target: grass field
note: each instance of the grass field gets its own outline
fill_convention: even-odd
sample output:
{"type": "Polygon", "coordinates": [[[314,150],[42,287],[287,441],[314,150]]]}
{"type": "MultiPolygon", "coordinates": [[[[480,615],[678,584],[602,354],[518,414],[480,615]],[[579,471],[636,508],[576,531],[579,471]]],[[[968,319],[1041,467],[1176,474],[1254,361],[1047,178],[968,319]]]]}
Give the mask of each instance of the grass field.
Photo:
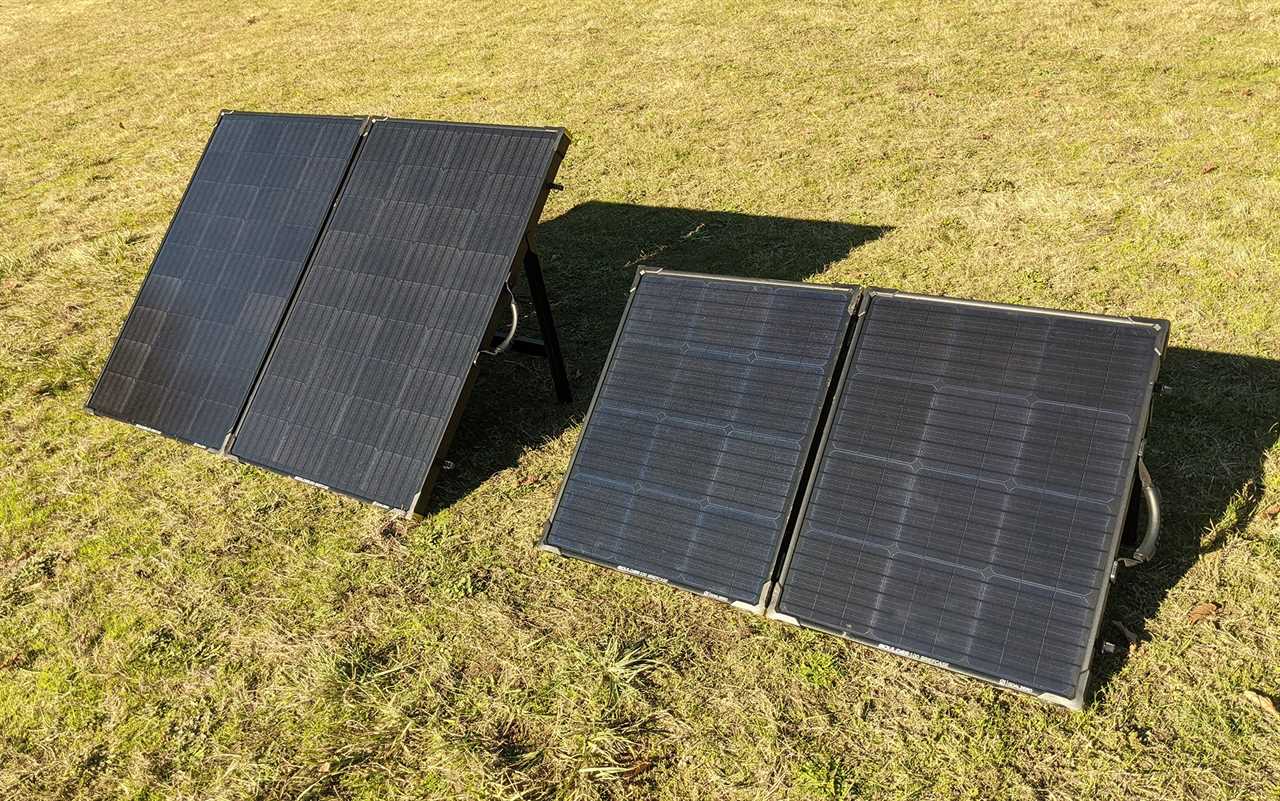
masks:
{"type": "Polygon", "coordinates": [[[357,3],[0,2],[0,798],[476,798],[1280,799],[1280,665],[1280,5],[1248,2],[881,3],[401,3],[376,11],[357,3]],[[1120,652],[1100,658],[1087,709],[1071,713],[869,649],[752,618],[706,600],[534,550],[637,265],[896,287],[921,292],[1171,319],[1173,336],[1149,438],[1148,461],[1165,494],[1166,532],[1158,556],[1114,592],[1103,631],[1120,652]],[[556,407],[543,366],[524,356],[486,364],[429,518],[405,526],[377,510],[81,411],[220,107],[566,125],[574,138],[539,236],[579,402],[556,407]],[[1218,606],[1207,620],[1188,612],[1206,601],[1218,606]]]}

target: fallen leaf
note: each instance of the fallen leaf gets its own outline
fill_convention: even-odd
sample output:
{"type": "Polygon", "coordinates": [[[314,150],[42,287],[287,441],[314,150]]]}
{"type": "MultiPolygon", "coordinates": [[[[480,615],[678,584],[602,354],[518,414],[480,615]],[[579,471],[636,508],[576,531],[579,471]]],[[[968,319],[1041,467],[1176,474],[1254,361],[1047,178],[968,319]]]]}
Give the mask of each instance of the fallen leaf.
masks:
{"type": "Polygon", "coordinates": [[[1194,606],[1188,613],[1188,618],[1192,624],[1198,623],[1207,620],[1215,619],[1220,608],[1216,603],[1210,602],[1203,602],[1194,606]]]}
{"type": "Polygon", "coordinates": [[[539,483],[545,477],[541,475],[527,475],[518,482],[518,487],[524,487],[533,485],[539,483]]]}
{"type": "Polygon", "coordinates": [[[1208,174],[1214,172],[1218,169],[1218,165],[1211,163],[1209,163],[1204,166],[1202,170],[1202,174],[1208,174]]]}
{"type": "Polygon", "coordinates": [[[641,760],[623,771],[621,775],[624,778],[632,778],[648,771],[653,768],[654,764],[652,760],[641,760]]]}
{"type": "Polygon", "coordinates": [[[1252,690],[1246,690],[1242,692],[1242,699],[1256,707],[1267,715],[1275,717],[1280,717],[1280,712],[1271,698],[1267,696],[1252,690]]]}
{"type": "Polygon", "coordinates": [[[1280,515],[1280,502],[1269,506],[1263,510],[1263,516],[1267,518],[1274,518],[1280,515]]]}

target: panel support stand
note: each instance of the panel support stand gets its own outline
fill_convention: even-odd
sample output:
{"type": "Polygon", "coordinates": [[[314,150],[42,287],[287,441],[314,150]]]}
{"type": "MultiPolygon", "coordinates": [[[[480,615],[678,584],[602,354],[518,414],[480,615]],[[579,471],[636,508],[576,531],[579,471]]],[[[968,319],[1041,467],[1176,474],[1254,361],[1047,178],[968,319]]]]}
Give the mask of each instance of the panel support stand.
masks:
{"type": "Polygon", "coordinates": [[[532,249],[526,247],[523,260],[523,269],[541,332],[541,338],[517,337],[510,344],[512,350],[544,356],[547,360],[558,400],[563,403],[572,402],[572,393],[557,334],[538,256],[532,249]]]}

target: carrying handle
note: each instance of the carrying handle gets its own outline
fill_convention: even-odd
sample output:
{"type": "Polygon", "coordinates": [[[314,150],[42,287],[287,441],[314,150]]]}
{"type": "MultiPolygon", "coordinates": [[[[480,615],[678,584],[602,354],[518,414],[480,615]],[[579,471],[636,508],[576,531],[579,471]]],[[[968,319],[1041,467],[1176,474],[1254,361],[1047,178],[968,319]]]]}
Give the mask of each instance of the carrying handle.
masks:
{"type": "Polygon", "coordinates": [[[504,338],[497,346],[492,349],[482,349],[482,353],[489,355],[500,355],[509,349],[515,338],[518,326],[519,316],[519,311],[515,296],[509,284],[504,286],[508,294],[510,301],[511,323],[509,328],[504,338]]]}
{"type": "Polygon", "coordinates": [[[1121,566],[1132,567],[1149,561],[1153,556],[1158,540],[1161,522],[1160,504],[1161,500],[1159,491],[1151,477],[1143,459],[1140,455],[1137,464],[1137,471],[1148,513],[1146,532],[1142,540],[1130,556],[1118,559],[1121,566]]]}

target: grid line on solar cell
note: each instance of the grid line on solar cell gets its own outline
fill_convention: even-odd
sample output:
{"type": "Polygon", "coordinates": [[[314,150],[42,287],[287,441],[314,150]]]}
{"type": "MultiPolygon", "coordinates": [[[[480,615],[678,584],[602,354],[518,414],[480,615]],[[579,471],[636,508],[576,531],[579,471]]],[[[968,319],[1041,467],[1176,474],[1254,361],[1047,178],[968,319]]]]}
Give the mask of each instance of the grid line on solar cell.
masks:
{"type": "Polygon", "coordinates": [[[564,136],[560,130],[382,120],[373,122],[231,449],[237,457],[359,497],[407,511],[421,489],[454,416],[499,297],[554,170],[564,136]]]}
{"type": "Polygon", "coordinates": [[[221,115],[89,401],[89,410],[218,450],[233,428],[359,140],[363,119],[234,113],[221,115]]]}
{"type": "Polygon", "coordinates": [[[676,273],[641,272],[543,542],[565,553],[664,580],[688,589],[754,605],[762,602],[837,356],[848,332],[856,289],[717,278],[676,273]]]}
{"type": "Polygon", "coordinates": [[[782,615],[866,642],[909,652],[963,671],[1068,699],[1078,698],[1119,534],[1164,330],[1150,324],[875,293],[868,301],[773,606],[782,615]]]}

